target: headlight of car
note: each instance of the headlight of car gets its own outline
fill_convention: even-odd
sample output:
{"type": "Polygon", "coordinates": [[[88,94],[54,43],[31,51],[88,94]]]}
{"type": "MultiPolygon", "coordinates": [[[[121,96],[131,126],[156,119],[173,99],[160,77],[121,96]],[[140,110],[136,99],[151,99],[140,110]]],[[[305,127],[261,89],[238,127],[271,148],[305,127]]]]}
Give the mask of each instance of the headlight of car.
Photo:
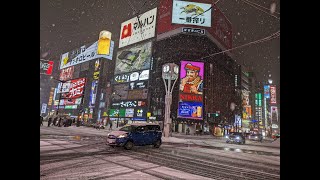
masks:
{"type": "Polygon", "coordinates": [[[123,135],[119,135],[118,138],[123,138],[127,137],[127,134],[121,134],[123,135]]]}
{"type": "Polygon", "coordinates": [[[239,135],[238,137],[237,135],[236,139],[240,139],[239,135]]]}
{"type": "Polygon", "coordinates": [[[229,136],[225,136],[225,138],[229,138],[229,136]]]}
{"type": "Polygon", "coordinates": [[[111,134],[109,133],[106,135],[109,136],[111,134]]]}
{"type": "Polygon", "coordinates": [[[258,138],[258,136],[255,136],[255,138],[258,138]]]}

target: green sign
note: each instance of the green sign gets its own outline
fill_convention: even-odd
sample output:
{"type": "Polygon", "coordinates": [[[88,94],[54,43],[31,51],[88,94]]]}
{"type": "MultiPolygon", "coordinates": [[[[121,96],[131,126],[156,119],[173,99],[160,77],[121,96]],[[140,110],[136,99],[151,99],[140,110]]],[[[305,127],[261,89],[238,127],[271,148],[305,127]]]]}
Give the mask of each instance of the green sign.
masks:
{"type": "Polygon", "coordinates": [[[125,117],[125,109],[110,109],[110,117],[118,117],[119,114],[119,117],[125,117]]]}
{"type": "Polygon", "coordinates": [[[77,105],[65,105],[65,109],[77,109],[77,105]]]}

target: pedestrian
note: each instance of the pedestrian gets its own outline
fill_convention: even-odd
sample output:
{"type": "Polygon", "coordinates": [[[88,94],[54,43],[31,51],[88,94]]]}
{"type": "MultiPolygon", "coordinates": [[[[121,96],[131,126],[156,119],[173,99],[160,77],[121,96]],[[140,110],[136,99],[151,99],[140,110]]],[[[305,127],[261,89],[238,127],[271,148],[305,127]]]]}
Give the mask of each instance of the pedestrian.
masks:
{"type": "Polygon", "coordinates": [[[111,120],[109,121],[110,127],[109,125],[109,130],[112,130],[112,121],[111,120]]]}
{"type": "Polygon", "coordinates": [[[51,116],[48,121],[48,127],[50,127],[52,120],[51,116]]]}
{"type": "Polygon", "coordinates": [[[186,131],[186,135],[189,135],[190,133],[190,128],[188,127],[186,131]]]}
{"type": "Polygon", "coordinates": [[[40,126],[43,126],[43,118],[40,114],[40,126]]]}
{"type": "Polygon", "coordinates": [[[61,116],[58,121],[58,127],[61,127],[61,123],[62,119],[61,116]]]}
{"type": "Polygon", "coordinates": [[[58,118],[57,116],[56,116],[53,121],[53,125],[56,126],[57,124],[56,125],[58,118]]]}

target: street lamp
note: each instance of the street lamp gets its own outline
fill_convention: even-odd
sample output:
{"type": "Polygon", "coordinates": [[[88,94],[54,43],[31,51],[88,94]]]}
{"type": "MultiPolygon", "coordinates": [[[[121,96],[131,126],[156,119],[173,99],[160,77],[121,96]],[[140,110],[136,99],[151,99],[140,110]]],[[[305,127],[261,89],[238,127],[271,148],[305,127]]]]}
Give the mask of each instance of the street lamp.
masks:
{"type": "Polygon", "coordinates": [[[169,137],[172,120],[170,117],[170,109],[172,101],[172,92],[175,84],[178,78],[179,68],[179,66],[173,63],[167,63],[162,66],[162,77],[165,87],[166,94],[165,97],[165,110],[164,129],[164,135],[165,137],[169,137]],[[171,81],[174,80],[173,86],[171,88],[171,81]],[[166,79],[168,83],[168,85],[167,86],[166,79]]]}

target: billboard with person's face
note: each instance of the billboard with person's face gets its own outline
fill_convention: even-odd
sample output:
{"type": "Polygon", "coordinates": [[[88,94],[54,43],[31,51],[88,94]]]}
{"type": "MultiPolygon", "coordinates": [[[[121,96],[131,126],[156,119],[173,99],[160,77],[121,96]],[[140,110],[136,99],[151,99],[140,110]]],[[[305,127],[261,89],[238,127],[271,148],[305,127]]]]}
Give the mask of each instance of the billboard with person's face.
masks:
{"type": "Polygon", "coordinates": [[[186,118],[202,120],[203,118],[203,92],[204,66],[204,62],[185,61],[181,61],[180,74],[179,98],[178,111],[178,118],[186,118]]]}
{"type": "Polygon", "coordinates": [[[203,94],[203,88],[204,68],[204,63],[202,62],[185,61],[181,61],[180,76],[180,92],[186,93],[197,94],[203,94]]]}

